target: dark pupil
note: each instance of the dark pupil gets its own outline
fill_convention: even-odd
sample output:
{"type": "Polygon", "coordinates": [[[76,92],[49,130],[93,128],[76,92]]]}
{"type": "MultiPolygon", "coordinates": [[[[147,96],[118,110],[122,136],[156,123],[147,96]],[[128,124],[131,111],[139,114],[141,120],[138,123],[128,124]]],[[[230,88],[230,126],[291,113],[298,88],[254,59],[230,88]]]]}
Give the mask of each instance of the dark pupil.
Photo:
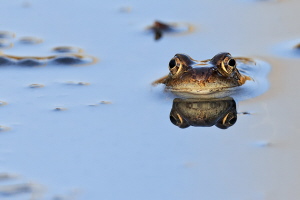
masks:
{"type": "Polygon", "coordinates": [[[172,68],[176,66],[176,64],[175,59],[171,59],[169,63],[169,67],[172,68]]]}
{"type": "Polygon", "coordinates": [[[230,66],[235,66],[236,65],[236,61],[234,59],[230,59],[228,63],[230,66]]]}

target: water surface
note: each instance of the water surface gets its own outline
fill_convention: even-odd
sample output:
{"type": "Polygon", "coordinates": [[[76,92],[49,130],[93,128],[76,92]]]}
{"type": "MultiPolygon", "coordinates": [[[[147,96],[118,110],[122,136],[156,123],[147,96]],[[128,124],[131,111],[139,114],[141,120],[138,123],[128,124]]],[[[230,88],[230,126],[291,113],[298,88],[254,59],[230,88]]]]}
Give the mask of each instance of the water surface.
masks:
{"type": "MultiPolygon", "coordinates": [[[[176,200],[187,199],[227,200],[238,199],[284,199],[299,200],[299,129],[298,122],[299,83],[298,78],[300,57],[291,58],[275,52],[276,45],[299,38],[298,17],[299,1],[244,1],[240,0],[212,1],[171,1],[163,0],[158,4],[152,1],[116,1],[112,2],[57,0],[46,2],[32,0],[27,2],[11,1],[3,3],[0,15],[2,21],[1,30],[16,33],[4,39],[15,44],[12,48],[3,49],[4,54],[22,56],[47,56],[52,48],[63,46],[79,47],[101,61],[91,65],[79,67],[62,66],[28,67],[1,67],[0,100],[8,103],[0,107],[0,125],[8,128],[0,132],[0,172],[21,175],[15,180],[0,180],[0,190],[9,185],[33,183],[43,188],[37,191],[44,191],[42,199],[53,199],[59,195],[68,199],[106,199],[110,200],[125,199],[172,199],[176,200]],[[173,97],[166,95],[151,86],[151,82],[165,74],[169,60],[177,53],[185,53],[198,59],[206,59],[225,50],[236,56],[244,56],[266,61],[272,66],[268,78],[271,88],[261,95],[238,102],[237,113],[249,112],[250,116],[240,114],[234,126],[224,130],[214,127],[192,127],[181,129],[171,123],[169,118],[173,97]],[[196,27],[194,32],[185,36],[165,35],[160,41],[154,41],[153,35],[147,34],[145,28],[155,20],[190,23],[196,27]],[[18,43],[18,39],[29,36],[40,38],[44,42],[31,44],[18,43]],[[120,12],[125,7],[131,7],[130,12],[120,12]],[[29,87],[33,84],[40,84],[45,87],[29,87]],[[85,82],[90,84],[67,84],[85,82]],[[105,105],[100,101],[112,102],[105,105]]],[[[0,198],[11,200],[28,199],[33,190],[27,189],[21,194],[6,195],[2,193],[0,198]]]]}

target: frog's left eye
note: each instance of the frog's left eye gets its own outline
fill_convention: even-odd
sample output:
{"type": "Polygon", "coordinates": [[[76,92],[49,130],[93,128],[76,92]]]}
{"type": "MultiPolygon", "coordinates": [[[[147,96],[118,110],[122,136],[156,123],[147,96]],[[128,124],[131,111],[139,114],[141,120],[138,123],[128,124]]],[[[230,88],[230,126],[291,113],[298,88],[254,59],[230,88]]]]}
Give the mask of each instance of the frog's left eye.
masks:
{"type": "Polygon", "coordinates": [[[221,62],[221,66],[219,66],[218,70],[222,75],[227,77],[231,76],[231,75],[234,70],[236,66],[236,62],[235,59],[234,59],[230,57],[225,57],[223,61],[221,62]]]}

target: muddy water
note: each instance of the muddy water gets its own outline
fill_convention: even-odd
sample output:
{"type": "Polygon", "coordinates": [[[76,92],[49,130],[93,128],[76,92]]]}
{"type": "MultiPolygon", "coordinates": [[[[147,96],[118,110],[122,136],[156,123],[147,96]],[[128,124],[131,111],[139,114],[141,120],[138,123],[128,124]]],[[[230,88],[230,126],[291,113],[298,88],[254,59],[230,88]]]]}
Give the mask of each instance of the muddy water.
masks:
{"type": "MultiPolygon", "coordinates": [[[[1,25],[2,35],[0,48],[3,54],[26,58],[44,57],[60,54],[61,49],[70,53],[85,53],[99,59],[99,62],[84,66],[72,67],[65,64],[50,63],[45,66],[27,67],[17,65],[1,66],[0,94],[0,129],[0,198],[7,199],[148,199],[250,199],[299,199],[299,133],[298,122],[299,83],[298,78],[300,57],[292,49],[300,38],[300,31],[297,26],[299,2],[293,0],[279,1],[244,1],[240,0],[212,1],[182,1],[172,2],[163,0],[158,4],[152,1],[109,2],[89,1],[57,1],[42,2],[33,0],[24,2],[14,1],[3,3],[0,17],[4,20],[1,25]],[[166,74],[169,60],[177,53],[185,53],[197,59],[207,59],[222,51],[228,51],[234,56],[243,56],[265,61],[270,64],[271,70],[267,76],[269,85],[265,92],[255,97],[236,101],[236,122],[226,130],[215,127],[190,127],[182,129],[171,123],[170,117],[174,96],[163,93],[162,88],[152,88],[151,82],[166,74]],[[153,24],[154,20],[191,24],[196,28],[192,33],[182,35],[169,32],[157,41],[145,28],[153,24]],[[28,42],[28,38],[39,38],[38,42],[28,42]],[[60,48],[54,52],[50,49],[67,46],[75,48],[60,48]]],[[[223,103],[205,104],[205,108],[214,107],[223,103]]]]}

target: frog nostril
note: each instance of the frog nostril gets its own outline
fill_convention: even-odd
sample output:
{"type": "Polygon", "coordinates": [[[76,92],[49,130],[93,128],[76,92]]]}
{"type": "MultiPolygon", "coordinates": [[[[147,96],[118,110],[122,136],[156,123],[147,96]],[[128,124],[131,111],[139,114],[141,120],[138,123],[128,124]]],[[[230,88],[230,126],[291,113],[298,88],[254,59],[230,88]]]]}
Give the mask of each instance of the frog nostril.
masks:
{"type": "Polygon", "coordinates": [[[169,63],[169,68],[171,69],[176,66],[176,62],[175,59],[171,59],[169,63]]]}
{"type": "Polygon", "coordinates": [[[234,59],[230,59],[228,62],[228,65],[234,67],[236,65],[236,61],[234,59]]]}

